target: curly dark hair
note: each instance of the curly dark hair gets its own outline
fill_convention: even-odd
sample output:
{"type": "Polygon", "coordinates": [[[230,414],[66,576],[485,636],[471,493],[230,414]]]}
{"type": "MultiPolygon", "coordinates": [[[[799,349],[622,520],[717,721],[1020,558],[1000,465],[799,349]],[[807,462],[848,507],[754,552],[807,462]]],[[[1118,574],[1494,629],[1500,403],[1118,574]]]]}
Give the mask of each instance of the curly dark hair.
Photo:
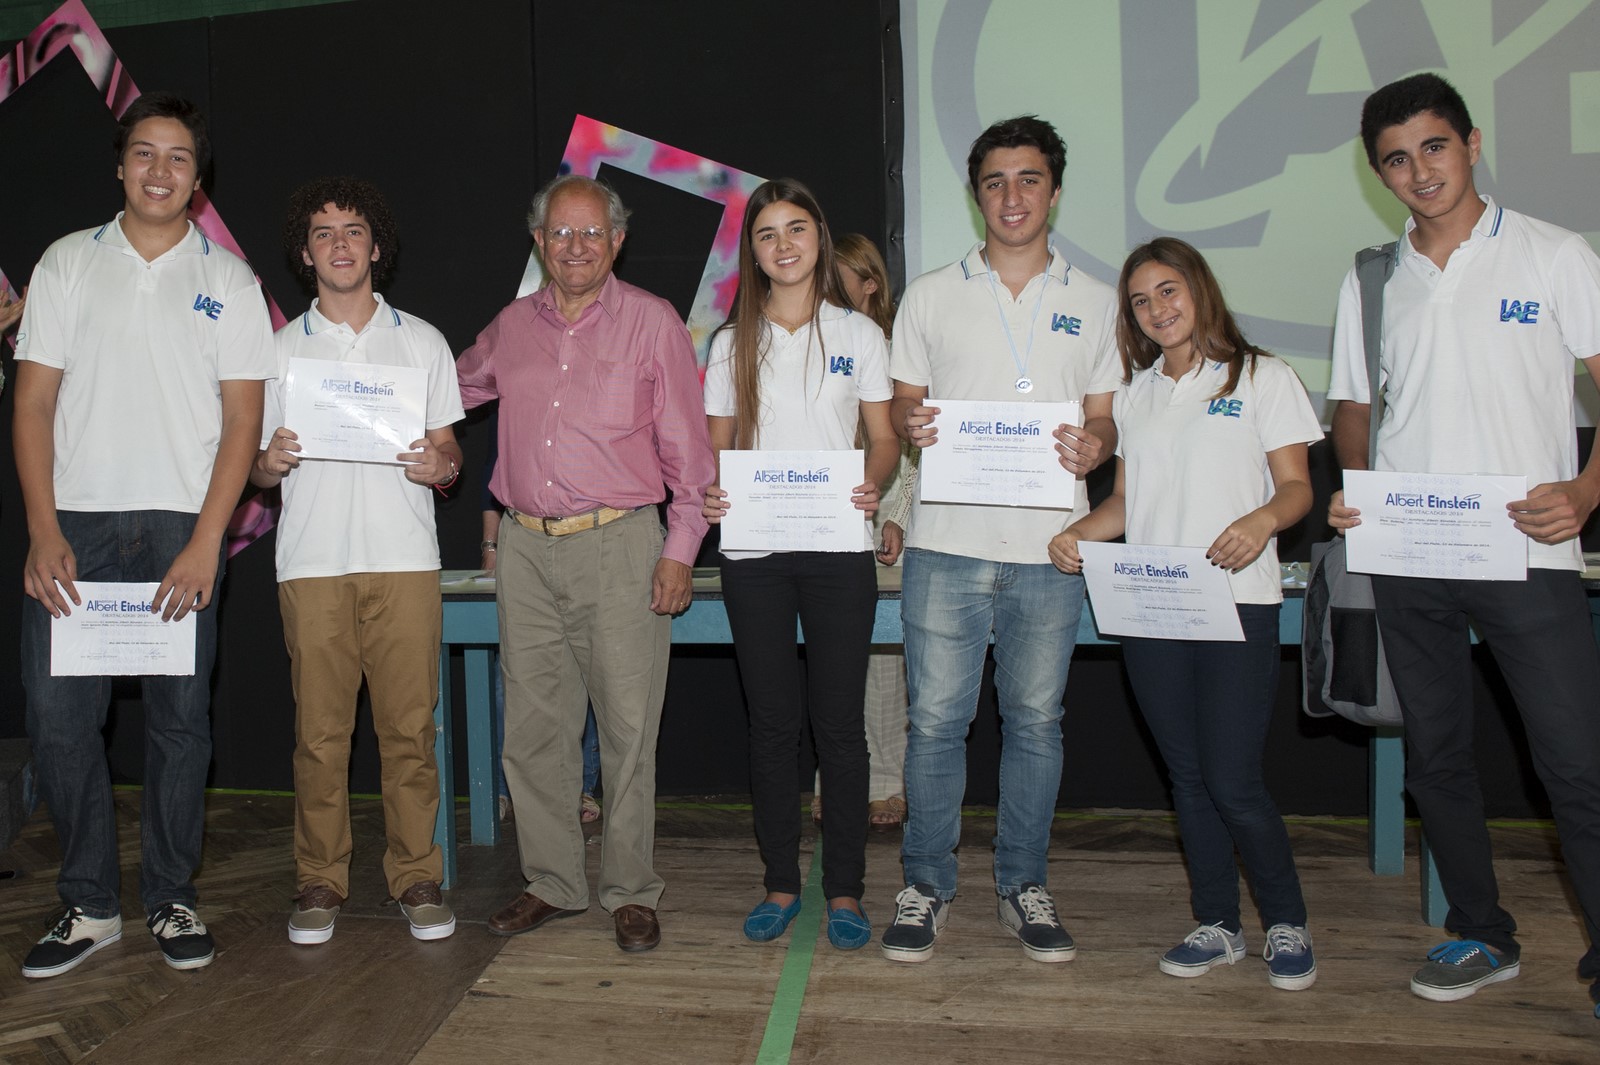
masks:
{"type": "Polygon", "coordinates": [[[399,251],[398,231],[387,203],[381,192],[371,182],[351,177],[320,178],[302,185],[291,195],[282,236],[284,250],[292,270],[309,292],[316,293],[317,279],[314,267],[305,263],[301,253],[306,246],[311,217],[329,203],[358,214],[366,220],[380,256],[372,265],[372,280],[375,289],[381,289],[392,274],[399,251]]]}
{"type": "Polygon", "coordinates": [[[971,145],[967,163],[969,183],[975,199],[980,198],[980,170],[987,155],[997,149],[1028,147],[1036,148],[1045,156],[1055,190],[1061,188],[1066,162],[1066,146],[1052,125],[1034,115],[1023,115],[998,121],[986,129],[971,145]]]}

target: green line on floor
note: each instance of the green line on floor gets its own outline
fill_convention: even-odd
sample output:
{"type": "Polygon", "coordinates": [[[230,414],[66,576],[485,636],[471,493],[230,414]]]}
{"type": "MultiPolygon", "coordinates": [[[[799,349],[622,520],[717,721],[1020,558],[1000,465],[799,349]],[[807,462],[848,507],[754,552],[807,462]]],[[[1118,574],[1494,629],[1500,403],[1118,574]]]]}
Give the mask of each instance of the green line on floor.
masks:
{"type": "Polygon", "coordinates": [[[788,1065],[826,906],[820,882],[821,877],[823,842],[818,838],[813,849],[809,874],[802,895],[802,908],[788,931],[789,944],[762,1042],[755,1060],[756,1065],[788,1065]]]}

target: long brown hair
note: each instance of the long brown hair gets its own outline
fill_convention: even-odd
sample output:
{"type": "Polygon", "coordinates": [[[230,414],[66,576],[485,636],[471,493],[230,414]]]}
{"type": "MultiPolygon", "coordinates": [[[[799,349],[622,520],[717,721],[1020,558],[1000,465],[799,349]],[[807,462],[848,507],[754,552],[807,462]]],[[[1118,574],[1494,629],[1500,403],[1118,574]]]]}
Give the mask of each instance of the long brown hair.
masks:
{"type": "Polygon", "coordinates": [[[851,233],[840,236],[835,243],[835,255],[842,268],[847,269],[865,281],[873,281],[876,290],[867,295],[867,306],[863,309],[858,308],[876,323],[887,339],[892,333],[895,305],[891,296],[887,267],[879,249],[871,239],[859,233],[851,233]]]}
{"type": "Polygon", "coordinates": [[[1220,287],[1205,258],[1191,245],[1174,237],[1158,237],[1132,250],[1121,271],[1117,289],[1119,308],[1116,333],[1126,383],[1135,371],[1150,367],[1162,351],[1141,329],[1129,299],[1130,278],[1141,267],[1153,261],[1177,271],[1187,284],[1193,306],[1194,324],[1190,342],[1193,354],[1199,359],[1227,364],[1229,377],[1213,398],[1223,398],[1234,393],[1247,362],[1253,377],[1255,358],[1272,357],[1270,353],[1247,342],[1225,303],[1220,287]]]}
{"type": "Polygon", "coordinates": [[[809,319],[812,326],[811,337],[817,341],[821,355],[819,370],[825,372],[826,352],[817,318],[823,302],[846,305],[835,259],[835,251],[823,212],[810,190],[797,180],[786,178],[765,182],[751,194],[744,213],[739,246],[739,283],[731,314],[718,331],[732,330],[732,369],[736,414],[735,448],[742,450],[756,448],[761,407],[759,375],[768,350],[764,308],[772,283],[756,261],[752,246],[752,229],[759,212],[776,202],[790,203],[809,214],[815,221],[818,239],[818,261],[812,277],[812,299],[809,319]]]}

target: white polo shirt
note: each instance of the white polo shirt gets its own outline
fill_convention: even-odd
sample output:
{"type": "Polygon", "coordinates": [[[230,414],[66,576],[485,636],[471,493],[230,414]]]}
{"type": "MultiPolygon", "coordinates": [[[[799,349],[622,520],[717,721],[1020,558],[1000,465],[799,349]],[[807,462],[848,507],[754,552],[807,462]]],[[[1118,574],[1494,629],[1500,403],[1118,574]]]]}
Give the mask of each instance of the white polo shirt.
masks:
{"type": "MultiPolygon", "coordinates": [[[[763,333],[768,350],[758,372],[762,408],[757,425],[756,447],[763,450],[855,450],[861,403],[888,401],[892,396],[886,342],[880,329],[868,316],[824,302],[818,313],[821,343],[809,322],[792,334],[767,322],[763,333]]],[[[732,367],[733,331],[724,328],[713,335],[705,379],[704,401],[707,416],[737,417],[732,367]]],[[[722,551],[730,559],[762,557],[764,552],[722,551]]],[[[870,527],[864,520],[864,550],[871,547],[870,527]]]]}
{"type": "MultiPolygon", "coordinates": [[[[1580,235],[1497,206],[1485,196],[1486,208],[1467,241],[1453,252],[1444,271],[1410,245],[1411,219],[1397,248],[1398,264],[1384,291],[1383,336],[1380,364],[1386,404],[1380,425],[1374,469],[1409,472],[1525,475],[1530,490],[1538,484],[1573,479],[1579,471],[1573,403],[1574,360],[1600,354],[1600,259],[1580,235]]],[[[1369,402],[1358,280],[1352,267],[1340,291],[1329,398],[1369,402]]],[[[1553,546],[1529,540],[1529,567],[1582,570],[1581,546],[1577,538],[1553,546]]]]}
{"type": "MultiPolygon", "coordinates": [[[[276,535],[276,566],[279,581],[370,572],[408,572],[440,569],[432,487],[407,481],[401,466],[304,459],[282,482],[282,511],[276,535]]],[[[421,368],[427,371],[428,389],[425,426],[430,430],[451,425],[464,416],[451,350],[441,333],[424,321],[390,307],[379,294],[375,313],[360,333],[322,317],[316,299],[304,314],[286,324],[275,336],[279,379],[267,387],[261,446],[264,450],[278,427],[283,425],[283,386],[290,357],[421,368]]]]}
{"type": "MultiPolygon", "coordinates": [[[[1253,375],[1247,363],[1231,396],[1213,399],[1228,377],[1226,364],[1207,360],[1176,382],[1163,372],[1164,356],[1138,374],[1115,396],[1113,407],[1119,434],[1118,455],[1124,462],[1127,543],[1208,548],[1230,523],[1268,503],[1275,491],[1266,454],[1286,445],[1318,441],[1324,436],[1302,383],[1290,365],[1276,358],[1256,358],[1253,375]]],[[[1283,600],[1275,536],[1252,564],[1228,577],[1237,604],[1275,604],[1283,600]]]]}
{"type": "MultiPolygon", "coordinates": [[[[908,285],[896,317],[890,371],[892,379],[927,388],[930,398],[1039,402],[1082,401],[1089,395],[1116,392],[1122,377],[1115,341],[1115,290],[1069,265],[1053,248],[1045,272],[1030,280],[1018,298],[990,274],[979,242],[963,260],[921,276],[908,285]],[[1035,387],[1025,395],[1013,388],[1021,373],[1013,356],[1012,343],[1035,387]]],[[[923,502],[919,487],[908,532],[908,546],[1002,562],[1048,564],[1047,542],[1087,509],[1086,488],[1079,479],[1073,511],[923,502]]],[[[931,461],[925,449],[921,462],[931,461]]]]}
{"type": "Polygon", "coordinates": [[[221,380],[269,380],[275,372],[268,312],[256,278],[243,260],[210,241],[191,222],[186,237],[153,262],[146,262],[125,238],[118,218],[100,227],[71,234],[51,244],[34,270],[15,358],[62,370],[54,427],[54,487],[59,510],[105,512],[155,510],[198,513],[204,501],[221,437],[221,380]]]}

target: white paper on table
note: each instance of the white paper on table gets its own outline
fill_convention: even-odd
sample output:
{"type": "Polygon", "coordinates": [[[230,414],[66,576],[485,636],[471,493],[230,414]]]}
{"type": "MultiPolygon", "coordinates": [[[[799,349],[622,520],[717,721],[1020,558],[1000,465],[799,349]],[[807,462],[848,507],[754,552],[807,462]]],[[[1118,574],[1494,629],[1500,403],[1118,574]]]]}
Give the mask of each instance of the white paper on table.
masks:
{"type": "Polygon", "coordinates": [[[1408,473],[1348,470],[1344,472],[1345,504],[1361,511],[1361,524],[1347,531],[1347,566],[1354,572],[1416,577],[1479,580],[1526,580],[1528,537],[1515,527],[1506,509],[1508,503],[1527,497],[1527,480],[1520,476],[1408,473]]]}
{"type": "Polygon", "coordinates": [[[160,613],[151,613],[150,607],[159,583],[76,582],[75,586],[82,601],[69,615],[51,619],[51,676],[195,675],[196,616],[193,609],[180,620],[163,621],[160,613]]]}
{"type": "Polygon", "coordinates": [[[284,385],[284,426],[298,435],[299,457],[399,465],[395,455],[411,450],[411,444],[425,435],[427,371],[421,368],[291,357],[284,385]]]}
{"type": "Polygon", "coordinates": [[[1206,559],[1206,548],[1115,544],[1080,541],[1078,545],[1098,630],[1103,634],[1152,638],[1243,642],[1244,638],[1227,573],[1206,559]]]}
{"type": "Polygon", "coordinates": [[[999,505],[1071,510],[1074,504],[1076,479],[1060,465],[1052,433],[1059,424],[1082,425],[1081,402],[1075,401],[1029,403],[1005,401],[939,400],[928,398],[922,404],[941,409],[933,424],[938,428],[937,442],[921,451],[919,489],[921,501],[999,505]]]}
{"type": "Polygon", "coordinates": [[[854,488],[865,481],[863,451],[726,451],[720,452],[721,487],[727,492],[728,507],[721,522],[720,544],[728,550],[773,551],[794,550],[852,552],[872,549],[870,525],[850,499],[854,488]]]}

